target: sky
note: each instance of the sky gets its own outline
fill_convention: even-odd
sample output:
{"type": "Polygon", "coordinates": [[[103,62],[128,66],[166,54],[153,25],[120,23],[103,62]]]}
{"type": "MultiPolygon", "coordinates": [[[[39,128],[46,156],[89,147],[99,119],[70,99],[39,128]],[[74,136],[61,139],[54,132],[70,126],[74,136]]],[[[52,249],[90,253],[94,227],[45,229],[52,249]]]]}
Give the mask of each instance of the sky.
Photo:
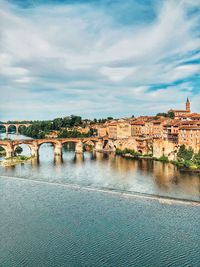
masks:
{"type": "Polygon", "coordinates": [[[115,118],[143,115],[151,115],[161,112],[165,112],[171,108],[183,109],[188,96],[191,101],[192,111],[200,113],[200,0],[58,0],[0,0],[0,120],[31,120],[50,119],[67,116],[71,114],[79,115],[85,118],[101,118],[111,116],[115,118]]]}

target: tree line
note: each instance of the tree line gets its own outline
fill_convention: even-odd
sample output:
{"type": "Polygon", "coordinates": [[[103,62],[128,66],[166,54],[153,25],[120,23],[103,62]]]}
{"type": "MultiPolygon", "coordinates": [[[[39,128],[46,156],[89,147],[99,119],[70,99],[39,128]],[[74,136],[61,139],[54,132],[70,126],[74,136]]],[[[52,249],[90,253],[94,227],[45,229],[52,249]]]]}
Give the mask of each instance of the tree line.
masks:
{"type": "Polygon", "coordinates": [[[29,127],[25,127],[21,126],[19,130],[21,134],[34,138],[39,139],[45,138],[45,135],[52,131],[59,131],[59,135],[58,136],[59,138],[74,137],[87,137],[91,136],[95,134],[95,130],[91,129],[89,131],[87,134],[82,133],[74,129],[73,128],[73,127],[80,126],[84,129],[88,124],[92,124],[96,122],[95,118],[93,121],[87,119],[83,120],[81,116],[72,115],[67,117],[59,118],[55,118],[54,120],[50,121],[33,121],[31,125],[29,127]]]}

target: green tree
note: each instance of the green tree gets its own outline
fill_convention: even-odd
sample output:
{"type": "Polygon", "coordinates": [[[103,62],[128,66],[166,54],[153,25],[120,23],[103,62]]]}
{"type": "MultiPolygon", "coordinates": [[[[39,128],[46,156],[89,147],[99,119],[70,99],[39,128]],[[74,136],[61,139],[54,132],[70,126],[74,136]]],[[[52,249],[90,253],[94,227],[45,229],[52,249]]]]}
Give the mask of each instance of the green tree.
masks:
{"type": "Polygon", "coordinates": [[[53,128],[54,130],[58,130],[62,127],[63,123],[63,122],[62,118],[57,118],[53,120],[53,128]]]}
{"type": "Polygon", "coordinates": [[[200,166],[200,149],[199,152],[194,155],[194,162],[199,168],[200,166]]]}
{"type": "Polygon", "coordinates": [[[177,154],[178,159],[185,160],[183,161],[188,161],[192,159],[194,153],[192,148],[186,149],[185,145],[181,145],[177,154]]]}
{"type": "Polygon", "coordinates": [[[168,113],[168,117],[173,119],[175,116],[174,112],[172,111],[168,111],[167,115],[168,113]]]}

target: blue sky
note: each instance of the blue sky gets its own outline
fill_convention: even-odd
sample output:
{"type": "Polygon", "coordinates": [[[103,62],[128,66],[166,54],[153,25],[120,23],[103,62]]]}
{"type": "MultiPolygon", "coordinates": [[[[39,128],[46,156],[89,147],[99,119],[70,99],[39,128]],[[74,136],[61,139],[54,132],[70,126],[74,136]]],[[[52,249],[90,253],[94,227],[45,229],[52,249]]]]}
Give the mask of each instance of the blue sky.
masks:
{"type": "Polygon", "coordinates": [[[42,0],[2,0],[0,4],[0,93],[1,97],[0,114],[0,120],[47,119],[75,114],[90,118],[98,118],[110,116],[121,117],[136,115],[153,114],[173,108],[183,108],[187,95],[191,99],[193,111],[200,113],[200,0],[125,0],[42,0]]]}

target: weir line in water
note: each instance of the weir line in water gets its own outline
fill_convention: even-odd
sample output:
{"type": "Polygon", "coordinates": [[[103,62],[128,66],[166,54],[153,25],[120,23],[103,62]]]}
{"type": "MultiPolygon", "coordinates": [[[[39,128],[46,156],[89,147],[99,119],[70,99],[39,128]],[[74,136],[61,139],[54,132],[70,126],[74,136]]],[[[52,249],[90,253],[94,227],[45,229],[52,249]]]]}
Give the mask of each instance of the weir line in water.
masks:
{"type": "Polygon", "coordinates": [[[1,174],[0,178],[6,179],[10,179],[28,182],[31,182],[45,185],[56,186],[67,188],[75,190],[79,190],[104,193],[116,195],[125,197],[126,198],[139,198],[149,200],[155,200],[162,204],[170,204],[168,205],[175,204],[189,205],[196,206],[200,206],[200,202],[199,201],[183,199],[174,198],[163,196],[154,195],[145,193],[135,192],[134,191],[130,192],[126,191],[126,192],[113,189],[98,188],[94,188],[85,186],[83,186],[76,184],[70,184],[68,183],[64,184],[52,182],[42,181],[40,180],[28,179],[20,177],[8,176],[2,176],[1,174]]]}

